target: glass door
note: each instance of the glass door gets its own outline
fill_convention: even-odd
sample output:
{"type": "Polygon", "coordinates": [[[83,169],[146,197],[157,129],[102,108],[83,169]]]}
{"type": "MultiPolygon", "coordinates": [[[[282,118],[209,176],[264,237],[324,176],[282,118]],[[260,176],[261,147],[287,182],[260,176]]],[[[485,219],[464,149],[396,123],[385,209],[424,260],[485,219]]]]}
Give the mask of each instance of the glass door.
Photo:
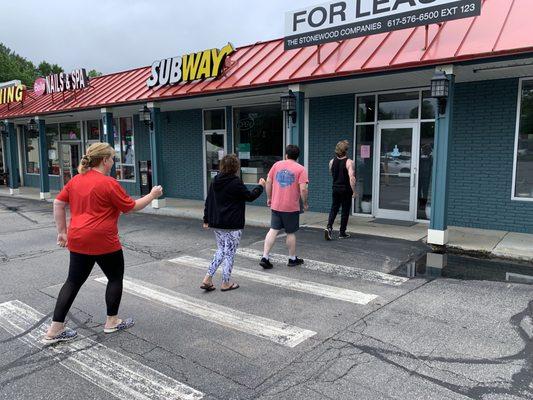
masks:
{"type": "Polygon", "coordinates": [[[67,184],[70,179],[77,174],[77,168],[79,164],[80,160],[80,143],[71,144],[73,143],[61,143],[60,147],[61,171],[61,177],[63,186],[67,184]]]}
{"type": "Polygon", "coordinates": [[[206,168],[207,188],[209,187],[213,178],[218,174],[219,170],[220,161],[225,154],[224,150],[225,146],[225,135],[216,133],[205,134],[206,150],[206,168]]]}
{"type": "Polygon", "coordinates": [[[378,134],[376,146],[375,165],[377,181],[375,185],[374,206],[376,217],[411,221],[415,220],[417,189],[418,152],[418,128],[416,123],[379,123],[378,128],[378,134]]]}
{"type": "Polygon", "coordinates": [[[225,109],[205,109],[203,113],[204,153],[204,175],[205,179],[204,196],[207,196],[207,191],[213,179],[219,172],[220,161],[225,154],[227,145],[226,140],[226,122],[225,109]]]}

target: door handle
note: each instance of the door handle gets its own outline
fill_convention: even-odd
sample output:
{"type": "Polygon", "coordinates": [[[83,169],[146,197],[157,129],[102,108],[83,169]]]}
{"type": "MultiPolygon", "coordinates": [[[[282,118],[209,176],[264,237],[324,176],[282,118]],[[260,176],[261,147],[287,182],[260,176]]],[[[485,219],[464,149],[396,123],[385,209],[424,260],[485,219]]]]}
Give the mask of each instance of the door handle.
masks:
{"type": "Polygon", "coordinates": [[[412,187],[415,188],[416,186],[417,170],[416,168],[413,168],[412,181],[412,187]]]}

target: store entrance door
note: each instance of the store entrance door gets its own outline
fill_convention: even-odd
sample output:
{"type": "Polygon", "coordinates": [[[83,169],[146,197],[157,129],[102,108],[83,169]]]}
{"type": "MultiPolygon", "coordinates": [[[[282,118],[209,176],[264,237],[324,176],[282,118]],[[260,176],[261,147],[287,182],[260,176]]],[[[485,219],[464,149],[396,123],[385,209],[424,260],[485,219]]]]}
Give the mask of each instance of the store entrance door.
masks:
{"type": "Polygon", "coordinates": [[[205,133],[205,146],[206,168],[206,184],[207,182],[206,190],[208,190],[212,180],[219,172],[220,161],[225,154],[225,132],[220,133],[216,132],[211,133],[205,133]]]}
{"type": "Polygon", "coordinates": [[[60,155],[61,177],[62,186],[66,185],[70,179],[77,174],[77,168],[79,164],[80,160],[80,143],[60,143],[60,155]]]}
{"type": "Polygon", "coordinates": [[[419,139],[418,124],[409,122],[405,123],[379,123],[378,128],[374,169],[377,181],[374,186],[374,208],[376,217],[381,218],[414,221],[416,217],[418,156],[418,145],[419,139]]]}

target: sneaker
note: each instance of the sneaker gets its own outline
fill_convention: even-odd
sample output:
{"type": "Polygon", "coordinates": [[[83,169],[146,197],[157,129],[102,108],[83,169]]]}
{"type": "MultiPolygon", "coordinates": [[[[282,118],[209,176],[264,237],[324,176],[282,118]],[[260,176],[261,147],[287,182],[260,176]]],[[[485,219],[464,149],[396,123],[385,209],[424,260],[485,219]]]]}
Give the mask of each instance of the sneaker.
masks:
{"type": "Polygon", "coordinates": [[[331,241],[332,239],[332,228],[326,228],[324,231],[324,236],[326,241],[331,241]]]}
{"type": "Polygon", "coordinates": [[[41,339],[42,344],[49,345],[54,344],[59,342],[63,342],[72,340],[76,338],[78,334],[77,331],[68,328],[64,328],[66,329],[53,337],[50,338],[46,336],[41,339]]]}
{"type": "Polygon", "coordinates": [[[351,236],[350,234],[346,233],[342,233],[339,235],[339,239],[343,239],[350,238],[351,236]]]}
{"type": "Polygon", "coordinates": [[[273,264],[267,258],[263,257],[262,257],[260,262],[259,265],[263,267],[265,269],[271,269],[273,268],[273,264]]]}
{"type": "Polygon", "coordinates": [[[304,263],[304,260],[300,258],[296,257],[295,261],[289,258],[287,265],[290,267],[292,267],[300,265],[304,263]]]}

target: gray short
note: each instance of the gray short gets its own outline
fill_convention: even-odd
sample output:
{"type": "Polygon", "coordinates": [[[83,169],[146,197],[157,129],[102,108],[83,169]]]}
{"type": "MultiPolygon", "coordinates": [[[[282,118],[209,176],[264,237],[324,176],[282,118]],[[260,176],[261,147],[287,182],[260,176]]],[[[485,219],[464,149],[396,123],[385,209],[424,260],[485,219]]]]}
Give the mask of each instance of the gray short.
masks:
{"type": "Polygon", "coordinates": [[[299,223],[300,213],[299,211],[293,212],[283,212],[272,210],[271,213],[271,228],[277,230],[284,229],[287,234],[294,233],[299,230],[299,223]]]}

